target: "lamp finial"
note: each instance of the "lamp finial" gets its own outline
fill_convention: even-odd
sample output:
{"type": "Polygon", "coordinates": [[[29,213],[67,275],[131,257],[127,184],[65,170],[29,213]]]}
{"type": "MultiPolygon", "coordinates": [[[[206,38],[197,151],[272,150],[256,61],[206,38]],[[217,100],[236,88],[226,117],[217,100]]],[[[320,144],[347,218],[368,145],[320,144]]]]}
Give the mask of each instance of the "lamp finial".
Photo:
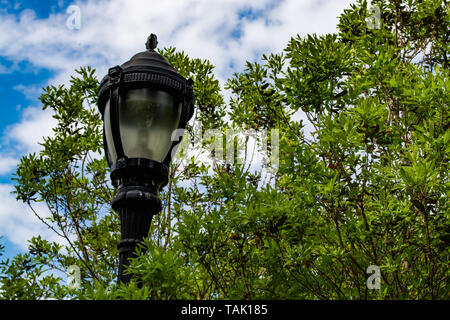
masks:
{"type": "Polygon", "coordinates": [[[146,46],[147,50],[152,51],[156,48],[158,43],[156,35],[152,33],[147,39],[146,46]]]}

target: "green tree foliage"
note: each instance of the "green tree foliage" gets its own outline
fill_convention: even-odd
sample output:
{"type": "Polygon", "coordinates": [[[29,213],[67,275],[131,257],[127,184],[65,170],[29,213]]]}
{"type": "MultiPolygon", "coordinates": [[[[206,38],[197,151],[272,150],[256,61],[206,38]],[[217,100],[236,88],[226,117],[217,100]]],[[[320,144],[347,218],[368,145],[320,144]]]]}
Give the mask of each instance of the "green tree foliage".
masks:
{"type": "MultiPolygon", "coordinates": [[[[196,135],[195,126],[224,130],[228,128],[280,130],[278,172],[269,173],[265,165],[252,172],[248,166],[250,158],[243,163],[219,161],[208,163],[198,161],[188,153],[185,162],[176,161],[171,165],[169,185],[161,192],[164,208],[153,220],[145,251],[132,261],[129,270],[134,276],[130,284],[117,286],[115,281],[117,270],[118,215],[109,208],[114,191],[108,181],[109,168],[102,158],[102,121],[95,109],[98,81],[89,67],[78,70],[69,87],[47,87],[41,97],[43,108],[51,108],[58,123],[53,136],[45,139],[40,153],[23,156],[16,173],[16,196],[32,208],[38,202],[46,203],[50,215],[38,218],[60,236],[61,242],[52,243],[38,236],[30,240],[29,251],[1,264],[1,298],[13,299],[59,298],[100,299],[449,299],[450,228],[449,219],[449,87],[448,42],[449,10],[446,1],[428,0],[378,0],[371,2],[381,10],[379,24],[372,28],[367,22],[371,14],[365,1],[359,1],[341,14],[337,34],[298,36],[291,39],[282,53],[265,55],[260,62],[248,62],[245,70],[232,76],[225,85],[231,96],[229,103],[225,102],[210,62],[191,58],[171,47],[160,51],[183,76],[193,78],[197,112],[187,137],[196,135]],[[71,289],[56,271],[65,272],[72,264],[80,268],[81,287],[71,289]],[[367,267],[377,265],[381,271],[381,289],[369,289],[367,267]],[[309,133],[299,114],[305,115],[313,131],[309,133]]],[[[201,148],[208,150],[208,141],[201,148]]]]}

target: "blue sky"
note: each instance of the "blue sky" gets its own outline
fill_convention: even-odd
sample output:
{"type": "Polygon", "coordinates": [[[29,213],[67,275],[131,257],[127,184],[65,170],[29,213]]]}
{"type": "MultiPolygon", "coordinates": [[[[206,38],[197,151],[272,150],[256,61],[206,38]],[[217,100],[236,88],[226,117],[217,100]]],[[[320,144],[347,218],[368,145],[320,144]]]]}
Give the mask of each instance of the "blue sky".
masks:
{"type": "MultiPolygon", "coordinates": [[[[54,123],[50,113],[41,110],[38,98],[42,87],[49,85],[67,84],[74,69],[88,64],[97,69],[97,75],[100,79],[109,67],[127,61],[133,54],[144,50],[146,37],[152,32],[158,35],[159,47],[174,46],[194,57],[210,60],[216,67],[216,74],[222,84],[233,72],[240,71],[247,60],[254,61],[264,53],[281,52],[292,36],[314,33],[321,34],[336,32],[337,16],[349,7],[350,0],[168,0],[164,1],[134,0],[87,0],[83,1],[15,0],[0,0],[0,98],[0,182],[0,242],[6,246],[6,252],[2,258],[11,257],[27,248],[27,239],[39,234],[50,240],[58,241],[55,235],[42,225],[26,206],[16,201],[10,193],[13,189],[12,173],[23,155],[39,151],[38,142],[45,136],[50,135],[54,123]],[[78,6],[80,14],[80,28],[69,28],[66,24],[71,15],[67,11],[70,5],[78,6]]],[[[46,209],[43,204],[36,208],[42,215],[46,215],[46,209]]]]}

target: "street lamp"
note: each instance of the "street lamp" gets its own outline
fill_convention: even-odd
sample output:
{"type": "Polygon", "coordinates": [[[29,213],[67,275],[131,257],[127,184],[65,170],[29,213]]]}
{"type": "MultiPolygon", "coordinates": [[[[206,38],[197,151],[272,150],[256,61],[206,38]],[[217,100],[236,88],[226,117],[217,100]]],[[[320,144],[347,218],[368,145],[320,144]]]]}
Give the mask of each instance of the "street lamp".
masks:
{"type": "Polygon", "coordinates": [[[152,217],[161,211],[162,207],[158,194],[159,190],[167,184],[172,150],[181,140],[180,134],[172,134],[178,129],[184,129],[194,112],[193,97],[193,82],[179,75],[166,59],[154,50],[157,45],[157,36],[152,34],[147,38],[146,50],[135,55],[127,63],[111,68],[101,82],[98,97],[98,107],[104,123],[103,135],[105,154],[111,170],[111,181],[118,190],[112,202],[112,208],[119,213],[121,226],[121,240],[118,245],[119,255],[119,282],[128,283],[130,279],[129,275],[124,274],[124,269],[129,263],[129,258],[133,256],[136,247],[148,234],[152,217]]]}

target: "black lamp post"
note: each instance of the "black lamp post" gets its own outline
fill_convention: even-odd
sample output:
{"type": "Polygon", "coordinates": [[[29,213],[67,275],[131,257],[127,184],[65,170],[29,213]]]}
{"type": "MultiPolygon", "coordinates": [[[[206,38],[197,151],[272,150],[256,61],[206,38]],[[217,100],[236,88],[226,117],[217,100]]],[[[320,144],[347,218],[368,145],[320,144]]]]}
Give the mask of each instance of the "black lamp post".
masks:
{"type": "Polygon", "coordinates": [[[120,262],[118,280],[125,283],[129,282],[131,276],[124,274],[124,269],[129,263],[128,259],[134,254],[136,246],[148,235],[152,217],[161,211],[162,207],[158,195],[159,190],[168,183],[168,168],[171,161],[172,149],[182,140],[172,141],[173,130],[184,128],[193,114],[193,82],[179,75],[163,56],[154,51],[157,44],[156,35],[151,34],[148,38],[146,45],[147,50],[137,54],[124,64],[111,68],[100,84],[98,99],[98,107],[102,115],[104,126],[103,138],[106,157],[111,170],[111,181],[118,190],[112,202],[112,208],[119,213],[121,225],[121,240],[118,245],[120,262]]]}

